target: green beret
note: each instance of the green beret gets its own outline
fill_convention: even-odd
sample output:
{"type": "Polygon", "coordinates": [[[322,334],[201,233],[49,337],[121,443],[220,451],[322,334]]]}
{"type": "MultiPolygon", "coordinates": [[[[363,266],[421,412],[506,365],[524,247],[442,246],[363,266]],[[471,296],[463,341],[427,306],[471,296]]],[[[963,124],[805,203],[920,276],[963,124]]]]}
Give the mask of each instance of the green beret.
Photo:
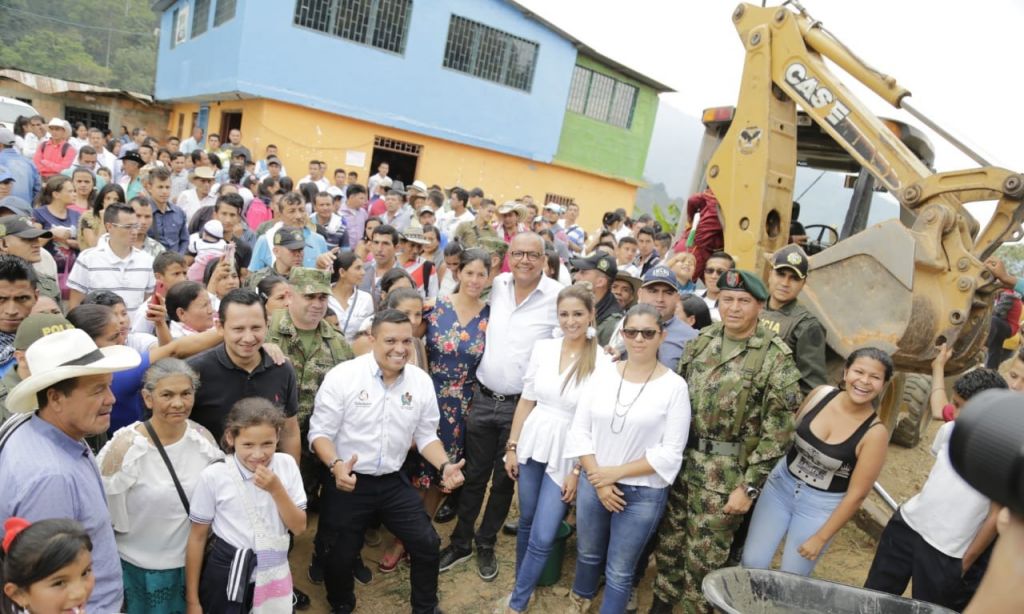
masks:
{"type": "Polygon", "coordinates": [[[733,269],[728,271],[718,279],[718,286],[719,290],[724,290],[743,291],[748,293],[761,302],[768,300],[769,296],[768,290],[764,284],[754,273],[744,270],[733,269]]]}

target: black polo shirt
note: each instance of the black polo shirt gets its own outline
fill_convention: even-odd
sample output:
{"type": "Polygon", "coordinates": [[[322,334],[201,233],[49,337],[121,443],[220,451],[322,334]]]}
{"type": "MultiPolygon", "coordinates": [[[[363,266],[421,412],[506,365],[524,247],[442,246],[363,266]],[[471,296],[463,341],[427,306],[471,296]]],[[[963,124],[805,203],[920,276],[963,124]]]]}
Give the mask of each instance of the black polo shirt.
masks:
{"type": "Polygon", "coordinates": [[[262,363],[250,373],[236,366],[228,355],[224,343],[191,358],[186,361],[199,375],[201,382],[196,394],[190,418],[208,429],[219,443],[222,436],[226,417],[234,403],[243,398],[255,396],[268,399],[283,410],[287,417],[296,416],[298,409],[298,391],[296,374],[290,363],[278,365],[261,349],[262,363]]]}

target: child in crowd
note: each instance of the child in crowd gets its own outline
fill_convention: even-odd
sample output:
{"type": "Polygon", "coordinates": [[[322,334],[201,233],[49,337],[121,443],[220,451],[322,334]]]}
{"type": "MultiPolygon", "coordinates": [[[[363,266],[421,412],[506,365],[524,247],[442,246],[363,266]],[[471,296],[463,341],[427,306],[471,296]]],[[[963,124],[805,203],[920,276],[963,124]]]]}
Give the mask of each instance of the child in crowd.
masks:
{"type": "Polygon", "coordinates": [[[212,219],[205,223],[200,232],[194,233],[190,235],[188,247],[188,254],[194,257],[197,261],[203,259],[200,257],[209,254],[219,257],[223,254],[227,244],[224,238],[224,231],[222,223],[218,220],[212,219]]]}
{"type": "Polygon", "coordinates": [[[230,455],[225,461],[212,464],[202,472],[192,498],[190,516],[192,526],[186,552],[186,598],[190,611],[198,605],[206,612],[247,612],[256,607],[274,608],[278,605],[291,607],[292,583],[287,558],[291,533],[297,535],[306,529],[306,496],[297,464],[290,455],[275,452],[284,422],[284,414],[268,400],[256,396],[237,401],[226,418],[223,446],[230,455]]]}
{"type": "Polygon", "coordinates": [[[1006,381],[994,370],[979,368],[964,374],[954,383],[952,404],[948,403],[943,382],[945,364],[953,353],[944,343],[933,361],[931,407],[934,415],[940,415],[947,421],[937,432],[931,450],[936,459],[922,490],[899,508],[884,529],[865,584],[866,588],[902,595],[911,579],[913,598],[961,611],[976,591],[987,566],[996,533],[996,521],[999,507],[967,484],[953,469],[948,450],[957,415],[966,401],[983,390],[1007,387],[1006,381]]]}
{"type": "Polygon", "coordinates": [[[676,285],[678,290],[681,295],[693,293],[696,289],[696,283],[692,280],[697,258],[692,253],[686,252],[680,252],[672,255],[668,260],[666,264],[676,277],[676,285]]]}
{"type": "Polygon", "coordinates": [[[32,523],[20,518],[10,518],[4,524],[5,536],[3,540],[3,562],[0,566],[0,583],[4,587],[0,599],[0,613],[11,614],[24,611],[30,614],[47,614],[54,612],[84,613],[86,604],[94,588],[95,579],[92,573],[92,542],[79,523],[66,519],[47,519],[32,523]]]}

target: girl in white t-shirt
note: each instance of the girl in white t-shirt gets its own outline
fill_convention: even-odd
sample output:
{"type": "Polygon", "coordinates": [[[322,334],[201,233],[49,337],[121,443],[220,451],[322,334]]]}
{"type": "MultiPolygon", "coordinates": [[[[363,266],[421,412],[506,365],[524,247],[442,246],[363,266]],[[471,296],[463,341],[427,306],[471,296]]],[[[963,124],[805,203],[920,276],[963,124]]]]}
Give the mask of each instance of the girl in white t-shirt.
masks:
{"type": "Polygon", "coordinates": [[[192,524],[186,554],[186,600],[189,612],[247,612],[254,608],[267,612],[291,612],[293,588],[287,558],[291,533],[297,535],[306,529],[306,496],[297,464],[291,456],[276,451],[284,419],[282,411],[265,398],[251,397],[237,401],[226,418],[223,445],[231,455],[224,462],[212,464],[201,473],[191,501],[190,517],[192,524]],[[209,537],[209,552],[204,556],[209,537]]]}

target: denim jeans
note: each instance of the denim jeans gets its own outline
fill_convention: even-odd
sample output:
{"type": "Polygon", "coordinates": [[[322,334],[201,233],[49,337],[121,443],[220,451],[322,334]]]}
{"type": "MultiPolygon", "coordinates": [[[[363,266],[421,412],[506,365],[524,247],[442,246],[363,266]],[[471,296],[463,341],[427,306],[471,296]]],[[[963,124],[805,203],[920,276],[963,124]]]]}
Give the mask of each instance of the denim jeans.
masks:
{"type": "Polygon", "coordinates": [[[561,485],[545,474],[548,465],[529,459],[519,465],[518,487],[520,516],[516,542],[516,580],[509,605],[514,610],[525,611],[551,551],[557,532],[569,506],[561,500],[561,485]]]}
{"type": "Polygon", "coordinates": [[[814,562],[798,554],[798,548],[822,527],[843,498],[846,493],[828,493],[813,488],[790,474],[784,456],[773,469],[755,506],[743,552],[742,563],[743,567],[765,569],[770,568],[772,560],[780,542],[786,538],[780,570],[808,577],[829,547],[827,542],[814,562]]]}
{"type": "Polygon", "coordinates": [[[598,499],[596,490],[591,486],[584,473],[579,480],[577,499],[577,540],[578,552],[575,578],[572,591],[584,598],[593,599],[597,593],[601,566],[604,561],[606,582],[604,597],[600,610],[601,614],[618,614],[625,611],[630,595],[634,570],[644,548],[655,532],[667,501],[669,488],[654,488],[619,484],[618,488],[622,491],[626,506],[622,512],[614,513],[607,511],[598,499]]]}

